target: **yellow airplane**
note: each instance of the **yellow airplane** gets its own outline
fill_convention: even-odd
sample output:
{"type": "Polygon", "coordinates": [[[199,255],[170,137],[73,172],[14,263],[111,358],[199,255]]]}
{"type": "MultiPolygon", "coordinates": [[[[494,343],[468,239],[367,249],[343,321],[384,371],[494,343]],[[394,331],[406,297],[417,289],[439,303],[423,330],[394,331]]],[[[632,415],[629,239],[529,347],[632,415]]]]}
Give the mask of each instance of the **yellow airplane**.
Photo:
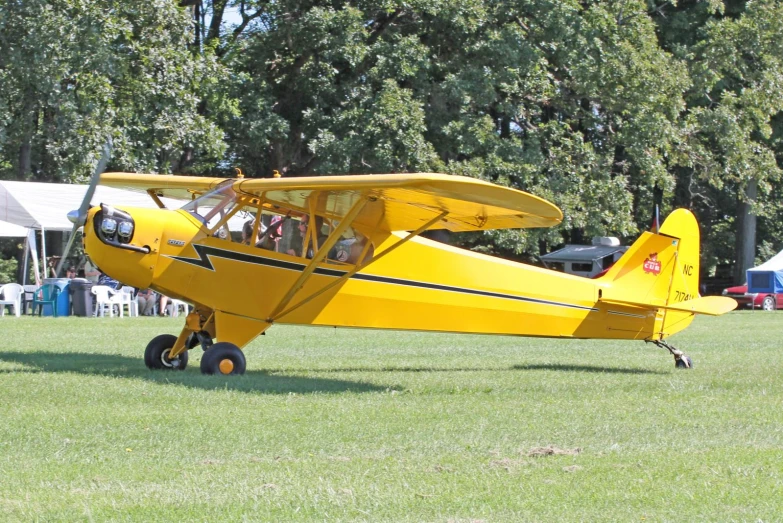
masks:
{"type": "Polygon", "coordinates": [[[153,290],[194,305],[179,336],[164,334],[153,338],[145,349],[145,364],[151,369],[185,369],[190,348],[202,346],[201,372],[207,374],[243,374],[247,365],[241,349],[275,323],[548,337],[645,340],[667,349],[674,356],[676,367],[691,368],[691,359],[664,340],[689,325],[695,314],[720,315],[737,307],[730,297],[699,297],[699,227],[689,210],[676,209],[656,233],[644,232],[615,265],[601,278],[588,279],[472,252],[420,237],[425,230],[444,229],[454,232],[554,226],[562,220],[562,212],[550,202],[524,192],[465,177],[436,174],[405,174],[254,179],[224,179],[181,176],[108,173],[99,176],[103,185],[147,192],[162,209],[120,208],[103,204],[89,209],[90,192],[79,210],[69,214],[75,229],[83,224],[85,250],[102,271],[127,285],[153,290]],[[164,209],[160,196],[189,200],[181,209],[164,209]],[[228,226],[239,221],[248,224],[242,238],[228,226]]]}

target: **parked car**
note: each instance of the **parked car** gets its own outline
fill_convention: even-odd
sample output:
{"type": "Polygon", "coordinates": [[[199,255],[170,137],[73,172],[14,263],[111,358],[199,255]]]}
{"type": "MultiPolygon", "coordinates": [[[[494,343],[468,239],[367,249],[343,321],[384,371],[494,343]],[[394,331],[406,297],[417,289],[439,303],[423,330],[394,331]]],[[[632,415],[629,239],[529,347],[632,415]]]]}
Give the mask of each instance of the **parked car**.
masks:
{"type": "Polygon", "coordinates": [[[748,287],[746,283],[745,285],[730,287],[723,290],[721,294],[735,299],[738,303],[738,309],[747,308],[773,311],[779,308],[783,308],[783,293],[747,293],[748,287]]]}

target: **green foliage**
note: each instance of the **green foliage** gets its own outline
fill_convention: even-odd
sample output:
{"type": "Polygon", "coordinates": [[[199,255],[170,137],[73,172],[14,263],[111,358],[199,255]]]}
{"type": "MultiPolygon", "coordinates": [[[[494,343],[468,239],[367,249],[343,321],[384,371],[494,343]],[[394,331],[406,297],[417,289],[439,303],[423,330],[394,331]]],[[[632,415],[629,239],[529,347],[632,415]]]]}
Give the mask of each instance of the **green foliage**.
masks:
{"type": "Polygon", "coordinates": [[[566,217],[559,228],[471,235],[457,240],[474,249],[510,256],[547,250],[564,242],[589,241],[591,236],[609,234],[630,239],[648,227],[655,203],[664,214],[681,205],[693,209],[703,227],[705,272],[735,260],[737,218],[749,181],[759,188],[750,209],[759,216],[758,242],[783,247],[776,219],[783,205],[776,190],[783,174],[783,7],[778,1],[630,0],[607,2],[568,0],[415,0],[364,0],[357,3],[214,0],[199,3],[156,0],[139,5],[111,0],[51,1],[0,3],[0,177],[78,180],[89,173],[108,134],[115,138],[114,169],[232,175],[236,165],[252,176],[334,174],[440,171],[488,180],[537,194],[560,205],[566,217]],[[228,24],[228,12],[240,15],[228,24]]]}
{"type": "Polygon", "coordinates": [[[195,87],[205,74],[216,75],[201,59],[194,58],[187,48],[190,21],[186,13],[169,0],[155,0],[138,4],[111,0],[85,1],[33,1],[0,3],[0,104],[0,157],[6,167],[1,176],[17,178],[29,177],[75,181],[89,175],[108,136],[115,138],[111,168],[135,171],[165,171],[187,167],[186,151],[191,148],[218,158],[223,152],[220,131],[198,112],[199,99],[195,87]]]}
{"type": "Polygon", "coordinates": [[[7,283],[17,282],[17,272],[18,263],[16,257],[23,249],[23,245],[18,238],[4,238],[0,237],[0,284],[7,283]]]}
{"type": "Polygon", "coordinates": [[[0,259],[0,284],[16,282],[17,280],[17,276],[16,274],[18,263],[16,259],[0,259]]]}

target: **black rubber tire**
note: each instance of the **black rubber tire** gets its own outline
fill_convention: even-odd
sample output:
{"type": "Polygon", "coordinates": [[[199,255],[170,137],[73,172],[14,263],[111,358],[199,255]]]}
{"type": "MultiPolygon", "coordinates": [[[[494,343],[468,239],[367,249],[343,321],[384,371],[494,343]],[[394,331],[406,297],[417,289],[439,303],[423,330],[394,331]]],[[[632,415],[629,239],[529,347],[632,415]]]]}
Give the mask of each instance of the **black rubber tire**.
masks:
{"type": "Polygon", "coordinates": [[[147,367],[152,370],[184,370],[188,362],[188,351],[182,353],[174,360],[179,363],[173,363],[166,356],[176,342],[177,337],[169,334],[162,334],[152,339],[147,346],[145,350],[144,360],[147,367]]]}
{"type": "Polygon", "coordinates": [[[773,296],[766,296],[763,301],[762,305],[762,309],[766,311],[775,311],[776,309],[776,304],[775,297],[773,296]]]}
{"type": "Polygon", "coordinates": [[[201,361],[201,370],[202,374],[210,375],[214,374],[223,375],[240,375],[245,373],[246,367],[246,360],[244,354],[236,345],[226,342],[219,342],[211,346],[203,355],[201,361]],[[230,372],[224,372],[221,368],[221,363],[225,360],[230,360],[232,368],[230,372]]]}
{"type": "Polygon", "coordinates": [[[675,367],[679,369],[693,369],[693,363],[690,357],[686,356],[682,356],[684,358],[675,360],[675,367]],[[687,360],[687,365],[685,361],[682,360],[687,360]]]}

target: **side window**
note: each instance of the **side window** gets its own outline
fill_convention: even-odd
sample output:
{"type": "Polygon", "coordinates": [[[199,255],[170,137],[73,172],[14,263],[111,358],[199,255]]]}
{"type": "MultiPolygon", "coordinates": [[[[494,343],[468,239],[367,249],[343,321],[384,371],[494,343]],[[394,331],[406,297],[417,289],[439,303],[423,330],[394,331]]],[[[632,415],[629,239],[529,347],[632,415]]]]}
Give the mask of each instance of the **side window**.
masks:
{"type": "MultiPolygon", "coordinates": [[[[339,222],[316,216],[312,224],[308,214],[291,219],[292,227],[296,229],[284,251],[291,256],[304,257],[309,259],[313,257],[316,244],[319,250],[338,226],[339,222]],[[311,225],[315,228],[311,231],[311,225]]],[[[356,264],[369,259],[373,256],[373,246],[365,236],[349,227],[341,235],[326,255],[326,261],[332,263],[356,264]]],[[[283,238],[287,237],[284,231],[283,238]]]]}
{"type": "Polygon", "coordinates": [[[242,238],[243,224],[248,221],[253,222],[258,209],[250,205],[244,205],[240,204],[235,208],[220,210],[216,212],[208,218],[206,224],[209,229],[211,236],[225,240],[235,242],[241,242],[242,238]]]}
{"type": "Polygon", "coordinates": [[[239,234],[232,234],[236,241],[243,244],[274,251],[280,251],[280,243],[285,217],[264,208],[248,205],[237,214],[237,225],[232,227],[232,231],[236,228],[239,234]]]}
{"type": "Polygon", "coordinates": [[[550,262],[546,262],[546,266],[550,269],[555,271],[564,272],[565,272],[565,266],[564,262],[554,262],[548,261],[550,262]]]}
{"type": "Polygon", "coordinates": [[[572,272],[591,272],[593,267],[592,263],[576,262],[572,262],[571,266],[572,272]]]}

